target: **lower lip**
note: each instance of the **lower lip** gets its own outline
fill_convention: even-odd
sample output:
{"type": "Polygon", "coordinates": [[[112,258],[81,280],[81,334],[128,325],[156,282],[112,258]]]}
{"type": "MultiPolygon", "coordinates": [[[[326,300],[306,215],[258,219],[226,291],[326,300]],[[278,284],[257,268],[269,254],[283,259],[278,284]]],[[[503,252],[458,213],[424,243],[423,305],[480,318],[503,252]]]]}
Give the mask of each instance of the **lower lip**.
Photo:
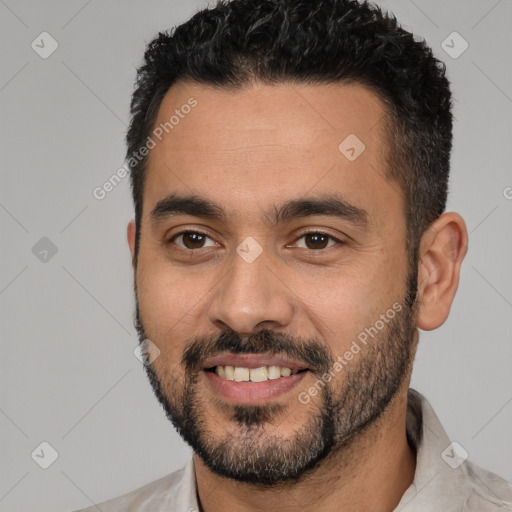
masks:
{"type": "Polygon", "coordinates": [[[208,381],[215,391],[224,398],[240,404],[256,404],[265,402],[285,394],[299,384],[308,372],[306,371],[285,377],[261,382],[238,382],[225,379],[210,371],[203,371],[208,381]]]}

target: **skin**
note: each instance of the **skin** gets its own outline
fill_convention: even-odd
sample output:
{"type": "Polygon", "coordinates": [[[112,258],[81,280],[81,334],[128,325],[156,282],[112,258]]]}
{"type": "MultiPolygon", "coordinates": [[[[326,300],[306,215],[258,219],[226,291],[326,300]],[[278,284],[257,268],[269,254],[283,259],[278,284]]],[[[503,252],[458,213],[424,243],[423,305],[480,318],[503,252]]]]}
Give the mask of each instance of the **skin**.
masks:
{"type": "MultiPolygon", "coordinates": [[[[386,142],[381,123],[386,113],[384,105],[374,93],[362,85],[255,85],[231,92],[181,81],[171,87],[164,99],[155,125],[166,122],[192,95],[199,104],[150,152],[144,195],[138,262],[134,269],[141,315],[148,336],[161,350],[154,366],[162,382],[171,379],[178,386],[184,378],[180,362],[186,342],[193,336],[217,335],[228,327],[240,334],[251,334],[263,328],[322,340],[334,356],[345,354],[356,335],[373,324],[392,304],[405,296],[408,265],[405,240],[404,196],[397,184],[384,178],[386,142]],[[364,229],[339,218],[315,215],[274,226],[267,225],[261,213],[275,203],[338,190],[345,200],[367,211],[369,223],[364,229]],[[227,224],[183,214],[152,224],[149,214],[158,201],[171,192],[198,195],[215,201],[227,212],[227,224]],[[197,228],[211,237],[200,251],[164,244],[173,234],[197,228]],[[341,245],[331,241],[325,249],[306,249],[303,231],[321,230],[347,242],[341,245]],[[352,133],[365,143],[365,151],[352,163],[338,149],[339,143],[352,133]],[[263,247],[261,255],[250,265],[235,252],[238,245],[250,235],[263,247]]],[[[342,511],[371,510],[377,512],[393,511],[415,476],[415,453],[407,443],[405,425],[410,370],[402,386],[382,417],[341,452],[311,472],[298,483],[266,489],[220,477],[209,470],[195,453],[194,458],[199,500],[203,511],[304,510],[342,511]]],[[[444,324],[458,286],[460,269],[467,247],[467,231],[461,215],[450,211],[441,215],[422,236],[418,272],[418,309],[415,326],[426,331],[444,324]]],[[[303,424],[314,403],[298,406],[297,394],[309,388],[317,378],[308,374],[293,390],[278,399],[287,409],[267,431],[286,440],[303,424]]],[[[215,393],[205,382],[199,382],[209,429],[216,439],[228,430],[236,435],[236,426],[216,408],[215,393]]],[[[134,262],[135,223],[128,224],[128,241],[134,262]]]]}

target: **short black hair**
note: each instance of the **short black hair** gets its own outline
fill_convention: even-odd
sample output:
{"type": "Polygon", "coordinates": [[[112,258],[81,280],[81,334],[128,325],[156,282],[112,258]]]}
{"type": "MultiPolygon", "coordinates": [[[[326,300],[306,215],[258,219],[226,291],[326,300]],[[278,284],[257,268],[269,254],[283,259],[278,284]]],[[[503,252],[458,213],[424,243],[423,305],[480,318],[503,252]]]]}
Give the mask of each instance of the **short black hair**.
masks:
{"type": "MultiPolygon", "coordinates": [[[[145,142],[152,131],[162,99],[173,84],[179,80],[236,90],[257,81],[266,84],[288,83],[299,84],[356,83],[367,86],[385,103],[387,112],[383,124],[387,139],[386,178],[395,180],[404,194],[408,254],[411,265],[417,263],[419,242],[423,233],[446,207],[452,134],[452,101],[444,63],[436,59],[426,42],[400,27],[395,17],[371,3],[352,0],[234,0],[218,2],[214,7],[201,10],[186,22],[166,32],[161,32],[146,48],[143,65],[139,68],[131,104],[131,117],[127,137],[127,158],[131,158],[145,142]]],[[[139,246],[144,182],[148,156],[134,162],[131,172],[136,228],[135,264],[139,246]]]]}

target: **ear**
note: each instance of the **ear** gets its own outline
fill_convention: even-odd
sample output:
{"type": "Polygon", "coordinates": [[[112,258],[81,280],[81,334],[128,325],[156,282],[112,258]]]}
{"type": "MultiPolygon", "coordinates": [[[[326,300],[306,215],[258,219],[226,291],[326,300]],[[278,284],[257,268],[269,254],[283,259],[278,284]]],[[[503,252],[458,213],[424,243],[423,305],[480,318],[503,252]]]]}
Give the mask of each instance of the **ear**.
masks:
{"type": "Polygon", "coordinates": [[[135,271],[135,258],[134,260],[135,253],[135,249],[136,229],[136,225],[134,220],[130,221],[127,227],[127,236],[128,244],[130,249],[132,262],[132,266],[135,271]]]}
{"type": "Polygon", "coordinates": [[[465,223],[461,216],[454,212],[446,212],[436,219],[422,237],[420,244],[419,258],[418,293],[419,306],[417,320],[417,326],[423,330],[433,330],[442,325],[447,319],[459,282],[461,264],[467,252],[468,244],[468,236],[465,223]]]}

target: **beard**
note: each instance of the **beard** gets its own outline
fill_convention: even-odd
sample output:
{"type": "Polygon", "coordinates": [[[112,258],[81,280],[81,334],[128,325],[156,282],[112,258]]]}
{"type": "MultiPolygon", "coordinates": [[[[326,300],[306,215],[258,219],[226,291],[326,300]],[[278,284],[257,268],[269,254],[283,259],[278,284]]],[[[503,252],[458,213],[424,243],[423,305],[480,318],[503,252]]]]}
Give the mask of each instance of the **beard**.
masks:
{"type": "MultiPolygon", "coordinates": [[[[159,375],[156,364],[145,361],[144,367],[154,393],[169,419],[182,437],[210,470],[220,476],[255,485],[269,487],[288,482],[298,482],[310,471],[341,452],[382,416],[410,374],[417,344],[416,311],[417,267],[410,270],[407,282],[407,294],[401,303],[402,308],[335,378],[323,382],[314,400],[309,401],[306,417],[296,429],[285,437],[279,434],[278,428],[280,423],[289,428],[287,409],[307,406],[298,400],[296,405],[273,403],[256,405],[230,404],[219,399],[205,396],[197,382],[205,360],[222,352],[281,354],[306,363],[310,373],[319,381],[325,373],[331,372],[336,361],[327,345],[315,339],[303,339],[265,330],[244,338],[230,329],[218,336],[193,338],[186,344],[181,361],[183,371],[180,376],[162,368],[159,375]],[[226,429],[220,432],[212,428],[227,420],[226,429]]],[[[140,313],[136,288],[136,327],[141,343],[148,338],[140,313]]]]}

